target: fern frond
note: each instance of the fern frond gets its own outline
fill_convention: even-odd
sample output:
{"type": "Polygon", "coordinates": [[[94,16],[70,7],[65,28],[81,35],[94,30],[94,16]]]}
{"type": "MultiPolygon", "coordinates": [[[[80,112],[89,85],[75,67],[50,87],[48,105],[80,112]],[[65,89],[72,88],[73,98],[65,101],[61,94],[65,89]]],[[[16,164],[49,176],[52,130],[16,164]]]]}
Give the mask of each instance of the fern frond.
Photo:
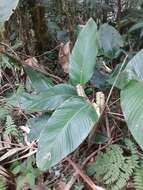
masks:
{"type": "Polygon", "coordinates": [[[0,121],[6,120],[5,119],[8,114],[9,114],[8,110],[4,107],[0,107],[0,121]]]}
{"type": "Polygon", "coordinates": [[[0,165],[0,190],[5,190],[9,189],[16,190],[15,176],[12,174],[14,173],[12,173],[4,168],[4,167],[0,165]]]}
{"type": "Polygon", "coordinates": [[[11,116],[9,114],[6,119],[5,128],[5,132],[7,135],[14,136],[18,136],[18,131],[15,124],[14,123],[14,122],[11,116]]]}
{"type": "Polygon", "coordinates": [[[134,173],[133,179],[134,183],[134,186],[136,190],[143,190],[143,161],[140,165],[140,167],[136,168],[135,172],[134,173]]]}
{"type": "Polygon", "coordinates": [[[138,155],[138,152],[135,144],[129,139],[125,139],[125,143],[127,147],[130,151],[132,155],[138,155]]]}
{"type": "Polygon", "coordinates": [[[134,169],[138,167],[139,165],[140,159],[138,155],[138,151],[135,144],[130,140],[129,139],[125,139],[125,144],[126,142],[127,147],[130,151],[131,155],[130,153],[130,156],[126,157],[126,160],[128,161],[126,161],[129,167],[128,167],[131,171],[130,172],[132,173],[134,169]]]}
{"type": "Polygon", "coordinates": [[[92,175],[94,174],[96,178],[101,179],[101,183],[102,182],[109,188],[107,189],[116,190],[120,190],[126,186],[131,176],[133,176],[134,172],[139,165],[139,158],[137,150],[135,145],[130,140],[126,140],[127,148],[128,148],[130,153],[129,156],[124,156],[123,152],[124,153],[122,148],[118,145],[111,145],[107,148],[105,153],[101,152],[96,158],[96,162],[94,163],[90,166],[88,171],[90,171],[92,175]]]}
{"type": "Polygon", "coordinates": [[[0,176],[0,190],[7,190],[7,184],[5,178],[2,176],[0,176]]]}

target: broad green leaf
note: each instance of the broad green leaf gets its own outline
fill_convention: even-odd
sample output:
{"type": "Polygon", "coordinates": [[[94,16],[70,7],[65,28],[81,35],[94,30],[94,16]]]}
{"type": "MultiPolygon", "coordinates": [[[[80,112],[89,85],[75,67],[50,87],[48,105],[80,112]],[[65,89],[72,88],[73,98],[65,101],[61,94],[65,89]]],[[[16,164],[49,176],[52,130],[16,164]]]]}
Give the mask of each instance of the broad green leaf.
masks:
{"type": "Polygon", "coordinates": [[[118,52],[119,52],[121,46],[122,48],[123,44],[123,41],[121,36],[117,30],[115,28],[108,24],[102,24],[98,32],[98,40],[100,49],[103,51],[104,55],[110,58],[111,58],[115,57],[118,52]]]}
{"type": "Polygon", "coordinates": [[[27,181],[29,185],[31,188],[35,185],[35,181],[36,177],[33,172],[28,172],[26,175],[27,181]]]}
{"type": "Polygon", "coordinates": [[[142,64],[143,56],[143,50],[142,50],[138,52],[131,60],[127,65],[124,71],[128,78],[128,81],[132,80],[143,81],[143,62],[142,64]]]}
{"type": "Polygon", "coordinates": [[[141,147],[143,150],[143,82],[131,81],[121,92],[121,102],[122,110],[126,120],[128,126],[133,136],[141,147]]]}
{"type": "Polygon", "coordinates": [[[18,89],[17,93],[8,99],[8,104],[9,104],[15,107],[20,107],[21,109],[31,113],[38,112],[52,111],[55,109],[62,103],[66,100],[70,98],[70,97],[77,96],[77,94],[76,90],[73,86],[66,84],[60,84],[53,87],[50,87],[47,91],[40,94],[36,95],[29,94],[24,91],[24,89],[18,89]]]}
{"type": "Polygon", "coordinates": [[[142,132],[143,128],[142,123],[143,116],[142,112],[143,108],[143,66],[142,62],[143,58],[143,50],[140,51],[140,52],[136,54],[133,58],[128,64],[125,69],[123,73],[127,75],[126,85],[127,84],[122,90],[121,93],[121,104],[123,112],[129,128],[132,134],[141,147],[143,148],[143,136],[142,132]]]}
{"type": "Polygon", "coordinates": [[[5,54],[1,53],[0,54],[0,67],[3,67],[4,69],[7,68],[12,69],[13,67],[17,68],[18,66],[18,65],[17,61],[13,58],[5,54]]]}
{"type": "Polygon", "coordinates": [[[24,86],[20,86],[17,91],[17,92],[12,95],[11,97],[7,98],[7,104],[12,106],[14,107],[18,107],[23,110],[28,110],[29,106],[32,104],[33,98],[36,96],[34,95],[33,95],[26,93],[23,87],[24,86]]]}
{"type": "Polygon", "coordinates": [[[142,29],[143,27],[143,21],[141,21],[137,23],[132,26],[129,30],[129,32],[131,32],[135,31],[139,29],[142,29]]]}
{"type": "Polygon", "coordinates": [[[38,147],[38,151],[36,159],[37,159],[37,164],[40,169],[45,170],[49,169],[50,167],[55,165],[56,164],[69,154],[75,150],[85,139],[86,138],[96,122],[97,122],[98,118],[97,114],[94,108],[85,100],[79,97],[75,98],[71,98],[66,101],[56,110],[48,121],[47,125],[41,133],[39,142],[38,147]]]}
{"type": "Polygon", "coordinates": [[[80,33],[73,49],[70,59],[69,73],[71,82],[76,85],[79,84],[85,84],[91,77],[94,71],[94,69],[96,61],[96,57],[98,52],[97,37],[97,26],[93,19],[90,19],[80,33]]]}
{"type": "MultiPolygon", "coordinates": [[[[106,134],[103,132],[98,131],[96,132],[95,141],[93,141],[93,143],[98,144],[103,144],[107,142],[108,140],[107,134],[106,134]]],[[[94,139],[93,138],[93,140],[94,140],[94,139]]]]}
{"type": "MultiPolygon", "coordinates": [[[[117,82],[115,86],[118,88],[123,89],[131,80],[142,81],[143,81],[143,66],[142,62],[143,58],[143,50],[142,50],[138,52],[128,63],[122,70],[122,72],[121,72],[117,82]]],[[[113,84],[116,77],[120,69],[121,65],[120,63],[119,65],[117,65],[113,72],[108,77],[107,81],[111,84],[113,84]]]]}
{"type": "Polygon", "coordinates": [[[101,63],[98,59],[96,64],[94,73],[91,79],[90,78],[90,83],[95,87],[100,89],[104,89],[108,87],[109,86],[107,82],[108,76],[107,78],[107,73],[103,71],[102,63],[101,63]]]}
{"type": "Polygon", "coordinates": [[[12,173],[16,175],[19,173],[20,173],[21,169],[21,165],[20,164],[18,165],[12,169],[12,173]]]}
{"type": "Polygon", "coordinates": [[[16,186],[17,184],[16,190],[20,190],[24,188],[24,184],[28,183],[27,182],[26,176],[21,175],[17,177],[16,182],[16,186]]]}
{"type": "Polygon", "coordinates": [[[53,85],[53,83],[51,79],[47,77],[43,74],[37,71],[36,71],[33,69],[29,67],[25,69],[28,76],[30,80],[32,86],[38,93],[43,92],[49,89],[49,87],[52,87],[53,85]]]}
{"type": "Polygon", "coordinates": [[[9,114],[8,108],[7,110],[6,107],[4,107],[0,106],[0,120],[2,121],[6,119],[6,118],[9,114]]]}
{"type": "Polygon", "coordinates": [[[43,114],[43,115],[38,117],[29,119],[27,123],[27,124],[30,129],[30,134],[29,132],[28,136],[30,140],[31,141],[38,140],[39,137],[41,132],[44,128],[46,125],[47,127],[47,123],[50,117],[50,114],[43,114]]]}
{"type": "Polygon", "coordinates": [[[20,0],[0,0],[0,23],[4,23],[7,19],[8,20],[11,15],[13,11],[16,7],[19,1],[20,0]]]}
{"type": "MultiPolygon", "coordinates": [[[[129,81],[127,72],[125,72],[125,65],[124,68],[122,70],[116,83],[115,86],[120,89],[124,88],[129,81]]],[[[110,75],[109,73],[106,77],[106,81],[110,84],[113,85],[116,78],[118,74],[119,73],[122,66],[122,64],[118,64],[114,69],[110,75]]]]}
{"type": "Polygon", "coordinates": [[[28,109],[31,112],[48,111],[48,110],[51,111],[55,109],[62,103],[66,100],[73,96],[77,96],[77,94],[76,90],[73,86],[65,84],[60,84],[58,85],[57,85],[48,89],[47,92],[42,93],[34,97],[31,104],[28,109]]]}

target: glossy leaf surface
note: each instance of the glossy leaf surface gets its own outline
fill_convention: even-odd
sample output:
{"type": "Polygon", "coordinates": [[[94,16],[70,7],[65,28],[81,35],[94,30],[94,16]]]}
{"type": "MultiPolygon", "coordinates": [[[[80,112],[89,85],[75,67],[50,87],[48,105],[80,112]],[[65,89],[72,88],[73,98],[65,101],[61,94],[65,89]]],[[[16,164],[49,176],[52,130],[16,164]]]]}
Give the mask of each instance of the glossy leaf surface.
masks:
{"type": "Polygon", "coordinates": [[[39,142],[38,147],[37,160],[37,164],[40,169],[45,170],[56,164],[69,154],[75,150],[85,139],[88,135],[91,130],[98,119],[98,117],[94,108],[87,101],[83,99],[78,97],[79,98],[71,98],[63,103],[60,107],[56,110],[48,121],[47,125],[41,133],[39,142]]]}
{"type": "Polygon", "coordinates": [[[49,87],[52,87],[53,85],[52,80],[43,74],[37,71],[36,71],[33,69],[29,67],[30,68],[26,68],[26,72],[30,80],[32,87],[39,93],[43,92],[49,89],[49,87]]]}
{"type": "Polygon", "coordinates": [[[143,82],[140,82],[132,81],[122,90],[121,95],[121,104],[123,112],[124,115],[128,126],[133,136],[141,147],[143,150],[143,82]]]}
{"type": "Polygon", "coordinates": [[[73,49],[72,54],[70,60],[70,71],[69,73],[71,82],[76,85],[79,84],[85,84],[91,77],[94,71],[94,69],[96,61],[96,57],[98,52],[97,35],[97,26],[93,19],[90,19],[80,33],[73,49]]]}
{"type": "Polygon", "coordinates": [[[73,86],[65,84],[60,84],[58,85],[57,85],[48,89],[47,92],[42,93],[34,97],[30,106],[29,107],[29,111],[32,112],[46,111],[50,110],[51,111],[55,109],[66,100],[70,98],[70,97],[77,96],[76,90],[73,86]]]}
{"type": "Polygon", "coordinates": [[[115,28],[108,24],[102,24],[98,32],[98,40],[100,49],[102,50],[105,55],[106,56],[110,58],[111,58],[115,57],[118,52],[123,45],[123,41],[121,36],[117,30],[115,28]]]}

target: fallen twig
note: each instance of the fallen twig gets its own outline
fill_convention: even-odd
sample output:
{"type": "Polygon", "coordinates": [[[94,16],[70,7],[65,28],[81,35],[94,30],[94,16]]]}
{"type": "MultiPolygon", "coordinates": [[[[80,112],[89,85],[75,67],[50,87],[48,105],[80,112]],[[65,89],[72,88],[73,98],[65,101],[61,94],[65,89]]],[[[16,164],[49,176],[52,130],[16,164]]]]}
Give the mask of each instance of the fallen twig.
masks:
{"type": "Polygon", "coordinates": [[[70,190],[73,185],[76,181],[79,175],[77,172],[75,172],[70,180],[65,187],[64,190],[70,190]]]}
{"type": "MultiPolygon", "coordinates": [[[[95,185],[93,181],[91,180],[89,176],[85,175],[81,168],[79,167],[81,166],[79,166],[73,162],[70,158],[66,157],[68,158],[64,159],[70,163],[71,166],[72,164],[72,166],[75,170],[77,174],[78,172],[78,176],[79,174],[85,182],[90,186],[92,190],[106,190],[100,187],[95,185]]],[[[66,190],[68,190],[67,188],[66,190]]]]}
{"type": "Polygon", "coordinates": [[[122,70],[125,65],[128,58],[128,54],[127,53],[124,59],[123,64],[121,66],[117,75],[111,88],[106,101],[105,106],[106,107],[107,106],[109,101],[114,88],[118,80],[122,70]]]}

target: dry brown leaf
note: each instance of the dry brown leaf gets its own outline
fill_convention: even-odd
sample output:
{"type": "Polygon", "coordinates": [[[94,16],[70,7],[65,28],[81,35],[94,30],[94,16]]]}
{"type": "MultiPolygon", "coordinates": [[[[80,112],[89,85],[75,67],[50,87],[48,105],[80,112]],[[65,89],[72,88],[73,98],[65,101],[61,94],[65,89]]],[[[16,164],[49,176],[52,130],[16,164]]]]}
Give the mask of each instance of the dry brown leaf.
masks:
{"type": "Polygon", "coordinates": [[[65,182],[61,181],[59,181],[56,187],[56,190],[61,190],[65,189],[66,185],[65,182]]]}
{"type": "Polygon", "coordinates": [[[5,47],[4,46],[0,46],[0,53],[5,53],[6,51],[5,47]]]}
{"type": "Polygon", "coordinates": [[[49,190],[49,188],[43,185],[36,185],[32,187],[32,190],[49,190]]]}
{"type": "Polygon", "coordinates": [[[104,96],[103,92],[97,92],[96,95],[96,103],[99,109],[99,112],[101,115],[104,110],[105,104],[105,94],[104,96]]]}
{"type": "Polygon", "coordinates": [[[33,150],[35,151],[32,151],[28,153],[23,156],[19,157],[16,159],[12,160],[6,163],[10,163],[20,160],[30,157],[36,153],[37,151],[38,150],[33,150]]]}
{"type": "Polygon", "coordinates": [[[65,73],[68,73],[69,71],[69,61],[71,46],[71,41],[68,41],[66,44],[62,43],[61,44],[59,52],[59,62],[61,65],[65,73]]]}
{"type": "Polygon", "coordinates": [[[37,67],[38,68],[39,67],[38,62],[38,61],[35,57],[31,57],[29,58],[24,61],[26,65],[27,65],[31,67],[37,67]]]}
{"type": "Polygon", "coordinates": [[[9,175],[6,169],[2,166],[0,166],[0,176],[2,176],[6,178],[9,178],[9,175]]]}
{"type": "Polygon", "coordinates": [[[10,157],[23,150],[24,149],[26,148],[14,148],[12,149],[7,152],[2,156],[0,158],[0,162],[10,157]]]}
{"type": "Polygon", "coordinates": [[[27,126],[22,126],[18,127],[22,130],[24,131],[22,132],[26,132],[24,133],[28,134],[30,133],[30,128],[27,126]]]}
{"type": "Polygon", "coordinates": [[[6,134],[4,132],[3,137],[3,141],[7,142],[7,144],[4,144],[4,147],[9,148],[11,147],[11,141],[10,137],[6,134]]]}
{"type": "Polygon", "coordinates": [[[4,168],[4,167],[0,165],[0,176],[4,177],[6,181],[7,185],[7,189],[10,190],[16,190],[16,186],[15,177],[13,174],[14,173],[12,173],[4,168]]]}

